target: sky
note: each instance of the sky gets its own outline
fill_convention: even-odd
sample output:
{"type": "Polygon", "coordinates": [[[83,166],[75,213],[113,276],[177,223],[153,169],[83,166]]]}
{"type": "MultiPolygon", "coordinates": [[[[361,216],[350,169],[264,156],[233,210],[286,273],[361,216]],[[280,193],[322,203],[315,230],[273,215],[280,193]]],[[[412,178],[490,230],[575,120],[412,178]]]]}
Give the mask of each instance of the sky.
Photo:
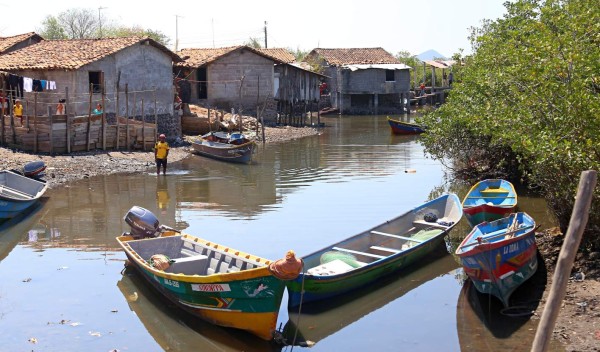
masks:
{"type": "Polygon", "coordinates": [[[471,54],[471,48],[468,39],[470,27],[479,27],[484,19],[495,20],[502,17],[507,12],[503,4],[506,0],[415,0],[328,1],[306,0],[299,2],[264,0],[226,0],[206,1],[196,0],[160,1],[94,0],[90,1],[72,0],[33,0],[26,6],[18,2],[0,1],[0,12],[7,14],[21,13],[23,15],[5,15],[0,23],[0,36],[8,36],[40,30],[42,21],[49,15],[55,15],[72,8],[87,8],[101,14],[104,20],[127,26],[139,26],[159,31],[170,37],[170,49],[192,48],[208,48],[241,45],[256,37],[264,48],[265,20],[267,31],[267,47],[309,51],[315,48],[366,48],[381,47],[394,55],[401,51],[409,51],[413,56],[432,49],[447,57],[463,49],[463,54],[471,54]]]}

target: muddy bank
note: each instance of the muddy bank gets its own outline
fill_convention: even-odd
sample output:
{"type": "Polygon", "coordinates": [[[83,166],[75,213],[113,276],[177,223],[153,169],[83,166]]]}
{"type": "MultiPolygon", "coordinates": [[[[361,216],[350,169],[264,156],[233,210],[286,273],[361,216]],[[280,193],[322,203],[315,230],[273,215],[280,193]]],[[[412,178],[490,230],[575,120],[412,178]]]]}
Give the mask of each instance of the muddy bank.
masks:
{"type": "MultiPolygon", "coordinates": [[[[600,253],[596,252],[586,253],[579,251],[576,258],[566,292],[554,329],[553,338],[565,344],[567,351],[600,351],[600,253]]],[[[546,266],[548,278],[547,286],[539,305],[532,319],[540,319],[545,306],[550,290],[556,264],[565,235],[556,227],[536,234],[536,240],[538,248],[544,259],[544,263],[538,263],[546,266]]]]}
{"type": "MultiPolygon", "coordinates": [[[[128,174],[155,170],[154,151],[94,151],[53,156],[47,155],[38,155],[0,147],[0,160],[2,160],[2,169],[15,169],[20,170],[27,162],[42,160],[47,165],[46,178],[51,188],[76,180],[92,177],[98,175],[105,175],[119,173],[128,174]]],[[[294,139],[317,135],[321,132],[314,128],[305,127],[301,128],[291,127],[268,127],[265,131],[265,143],[272,143],[283,142],[294,139]]],[[[185,137],[184,141],[171,148],[168,159],[169,163],[179,161],[187,157],[193,152],[189,142],[194,137],[185,137]]]]}

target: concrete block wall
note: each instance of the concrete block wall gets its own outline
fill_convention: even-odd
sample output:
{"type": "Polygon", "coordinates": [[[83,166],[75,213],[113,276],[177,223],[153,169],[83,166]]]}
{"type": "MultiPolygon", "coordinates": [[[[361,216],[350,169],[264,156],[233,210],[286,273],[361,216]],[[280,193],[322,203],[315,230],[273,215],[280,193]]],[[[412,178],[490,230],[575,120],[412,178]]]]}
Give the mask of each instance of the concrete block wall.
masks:
{"type": "Polygon", "coordinates": [[[264,100],[268,96],[273,96],[274,61],[244,49],[231,53],[217,60],[209,65],[207,69],[208,83],[208,94],[207,103],[223,109],[236,108],[241,104],[244,110],[256,109],[257,97],[259,101],[264,100]],[[243,75],[244,79],[242,83],[240,81],[243,75]],[[240,97],[240,84],[242,84],[241,91],[240,97]]]}

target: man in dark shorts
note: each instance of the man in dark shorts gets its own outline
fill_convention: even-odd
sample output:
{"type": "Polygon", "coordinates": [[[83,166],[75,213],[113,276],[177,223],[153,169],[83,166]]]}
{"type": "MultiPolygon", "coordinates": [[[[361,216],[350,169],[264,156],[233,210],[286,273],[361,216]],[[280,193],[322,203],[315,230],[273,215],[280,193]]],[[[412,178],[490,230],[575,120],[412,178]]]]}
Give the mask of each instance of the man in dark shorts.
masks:
{"type": "Polygon", "coordinates": [[[170,147],[166,141],[166,137],[164,134],[160,134],[159,139],[156,143],[154,148],[155,154],[155,158],[157,169],[157,175],[159,175],[161,166],[162,164],[163,171],[163,175],[167,174],[166,173],[167,163],[167,159],[170,147]]]}

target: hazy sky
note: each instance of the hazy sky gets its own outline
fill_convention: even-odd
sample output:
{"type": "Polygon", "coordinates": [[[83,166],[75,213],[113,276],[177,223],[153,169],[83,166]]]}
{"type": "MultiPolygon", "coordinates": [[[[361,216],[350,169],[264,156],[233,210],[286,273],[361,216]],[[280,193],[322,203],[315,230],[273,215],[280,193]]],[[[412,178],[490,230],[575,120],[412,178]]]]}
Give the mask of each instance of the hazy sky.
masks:
{"type": "Polygon", "coordinates": [[[257,0],[170,1],[96,0],[91,1],[71,0],[34,0],[25,4],[0,0],[0,12],[4,14],[0,23],[0,36],[8,36],[37,30],[47,15],[54,15],[71,8],[90,8],[97,13],[99,8],[105,18],[126,26],[138,25],[163,32],[171,38],[170,48],[174,49],[177,36],[180,49],[186,47],[196,47],[201,48],[240,45],[252,38],[257,38],[264,47],[264,22],[267,21],[267,44],[269,48],[280,47],[305,50],[316,48],[354,48],[381,47],[393,54],[404,50],[416,55],[433,48],[444,56],[450,56],[461,48],[470,54],[471,50],[468,40],[469,27],[480,26],[481,20],[501,18],[505,13],[504,0],[423,0],[319,1],[315,0],[291,1],[257,0]]]}

